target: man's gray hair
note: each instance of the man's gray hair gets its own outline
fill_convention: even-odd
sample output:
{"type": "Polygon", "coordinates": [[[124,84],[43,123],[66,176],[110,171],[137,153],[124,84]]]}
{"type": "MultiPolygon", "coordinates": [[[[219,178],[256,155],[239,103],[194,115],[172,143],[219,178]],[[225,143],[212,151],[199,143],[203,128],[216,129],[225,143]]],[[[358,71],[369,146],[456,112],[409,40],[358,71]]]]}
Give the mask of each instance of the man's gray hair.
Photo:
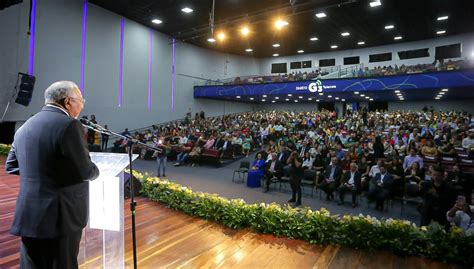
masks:
{"type": "Polygon", "coordinates": [[[58,103],[60,100],[70,96],[74,89],[79,89],[79,88],[74,82],[70,81],[60,81],[54,83],[46,89],[44,94],[45,100],[45,104],[52,103],[58,103]]]}

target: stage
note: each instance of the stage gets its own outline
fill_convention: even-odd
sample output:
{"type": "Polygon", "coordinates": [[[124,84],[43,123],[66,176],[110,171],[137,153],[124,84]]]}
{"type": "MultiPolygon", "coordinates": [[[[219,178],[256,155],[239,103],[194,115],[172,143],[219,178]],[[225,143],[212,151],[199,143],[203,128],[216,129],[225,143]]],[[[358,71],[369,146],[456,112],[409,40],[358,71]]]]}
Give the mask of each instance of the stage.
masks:
{"type": "MultiPolygon", "coordinates": [[[[191,217],[184,214],[143,198],[137,198],[137,234],[138,268],[288,268],[424,268],[462,268],[455,266],[420,258],[410,257],[399,257],[387,252],[363,252],[344,247],[311,245],[303,241],[280,238],[270,235],[257,234],[247,229],[236,231],[196,217],[191,217]]],[[[13,217],[14,208],[19,187],[19,177],[6,174],[4,170],[5,157],[0,156],[0,268],[11,268],[19,267],[19,238],[8,233],[13,217]]],[[[128,201],[125,201],[125,226],[126,264],[127,268],[133,268],[133,261],[131,243],[131,220],[128,201]]],[[[89,260],[84,268],[100,268],[100,255],[96,259],[89,260]]]]}

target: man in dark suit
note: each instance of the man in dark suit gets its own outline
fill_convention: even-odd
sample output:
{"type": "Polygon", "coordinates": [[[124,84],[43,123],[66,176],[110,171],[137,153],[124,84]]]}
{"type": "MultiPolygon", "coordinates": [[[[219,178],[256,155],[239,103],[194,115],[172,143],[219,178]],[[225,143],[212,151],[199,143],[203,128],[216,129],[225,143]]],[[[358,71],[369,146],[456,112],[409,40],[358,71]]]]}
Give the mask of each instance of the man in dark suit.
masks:
{"type": "Polygon", "coordinates": [[[319,184],[319,186],[326,194],[326,200],[330,200],[334,199],[333,191],[334,192],[335,191],[339,184],[342,171],[341,167],[338,165],[338,161],[336,157],[332,157],[330,165],[327,166],[324,172],[324,177],[323,181],[319,184]]]}
{"type": "Polygon", "coordinates": [[[272,182],[272,179],[276,177],[279,181],[283,173],[283,166],[281,162],[277,160],[277,156],[275,152],[271,154],[272,159],[266,163],[265,168],[265,177],[266,189],[265,193],[269,191],[269,187],[272,182]]]}
{"type": "Polygon", "coordinates": [[[304,158],[306,152],[308,152],[310,148],[307,141],[304,141],[301,148],[298,150],[300,159],[301,158],[304,158]]]}
{"type": "Polygon", "coordinates": [[[361,178],[361,174],[358,170],[358,167],[356,163],[351,163],[350,166],[350,171],[346,172],[343,179],[341,184],[338,189],[339,192],[339,196],[340,200],[339,205],[342,205],[344,202],[344,196],[346,192],[351,192],[352,196],[352,208],[356,207],[356,200],[357,194],[360,190],[361,178]]]}
{"type": "Polygon", "coordinates": [[[380,167],[380,173],[377,173],[371,181],[369,185],[369,191],[367,195],[369,201],[376,200],[376,205],[375,209],[383,210],[384,201],[391,195],[391,191],[393,183],[393,176],[389,173],[388,173],[384,163],[380,167]]]}
{"type": "Polygon", "coordinates": [[[281,146],[281,151],[278,153],[277,157],[278,161],[279,161],[286,164],[288,159],[290,155],[290,153],[287,148],[286,146],[281,146]]]}
{"type": "Polygon", "coordinates": [[[21,268],[78,268],[77,258],[82,231],[88,220],[88,213],[89,187],[87,180],[94,180],[99,174],[98,168],[91,161],[81,123],[76,119],[82,110],[84,101],[77,85],[72,82],[64,81],[52,84],[45,92],[45,107],[38,113],[32,117],[16,132],[13,144],[6,163],[6,169],[8,173],[20,175],[20,186],[11,233],[22,237],[20,253],[20,260],[21,268]]]}

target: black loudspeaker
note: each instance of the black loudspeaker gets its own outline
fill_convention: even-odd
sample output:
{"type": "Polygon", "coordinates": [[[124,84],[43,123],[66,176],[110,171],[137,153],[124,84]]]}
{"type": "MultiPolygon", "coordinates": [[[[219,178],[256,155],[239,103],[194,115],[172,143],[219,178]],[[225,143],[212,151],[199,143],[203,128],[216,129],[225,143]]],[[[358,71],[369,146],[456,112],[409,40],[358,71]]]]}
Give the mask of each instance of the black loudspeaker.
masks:
{"type": "MultiPolygon", "coordinates": [[[[130,181],[131,179],[130,174],[126,173],[123,174],[125,175],[124,182],[124,199],[129,199],[131,194],[130,187],[130,181]]],[[[142,187],[142,186],[141,182],[134,177],[132,182],[134,190],[134,195],[135,197],[140,195],[140,191],[142,187]]]]}
{"type": "Polygon", "coordinates": [[[19,85],[17,85],[18,89],[18,94],[16,99],[15,102],[24,106],[28,106],[30,104],[32,97],[35,81],[36,80],[34,76],[31,76],[27,74],[21,73],[19,73],[18,76],[19,85]]]}
{"type": "Polygon", "coordinates": [[[0,124],[0,143],[3,144],[10,144],[12,143],[14,139],[15,127],[16,122],[3,122],[1,123],[0,124]]]}
{"type": "Polygon", "coordinates": [[[97,145],[95,144],[93,145],[88,145],[88,148],[90,152],[102,152],[102,150],[100,146],[101,145],[97,145]]]}

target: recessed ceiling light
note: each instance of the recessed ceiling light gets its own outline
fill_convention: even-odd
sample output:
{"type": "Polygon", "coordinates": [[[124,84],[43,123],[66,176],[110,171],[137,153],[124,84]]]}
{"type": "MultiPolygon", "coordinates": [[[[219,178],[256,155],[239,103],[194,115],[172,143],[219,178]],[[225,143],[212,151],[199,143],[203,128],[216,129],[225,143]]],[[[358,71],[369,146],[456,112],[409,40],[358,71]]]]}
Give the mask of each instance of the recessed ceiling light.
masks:
{"type": "Polygon", "coordinates": [[[297,53],[304,53],[304,50],[298,50],[297,53]]]}
{"type": "Polygon", "coordinates": [[[262,99],[262,102],[265,102],[266,100],[267,99],[262,99]]]}
{"type": "Polygon", "coordinates": [[[328,98],[332,98],[332,96],[330,95],[328,95],[328,98]]]}
{"type": "Polygon", "coordinates": [[[371,98],[368,100],[372,101],[375,99],[371,98]]]}
{"type": "Polygon", "coordinates": [[[320,92],[319,95],[322,96],[323,96],[323,93],[320,92]]]}
{"type": "Polygon", "coordinates": [[[254,49],[249,48],[244,51],[248,52],[252,52],[253,50],[254,49]]]}
{"type": "Polygon", "coordinates": [[[394,40],[401,40],[402,38],[402,36],[398,36],[394,37],[394,40]]]}
{"type": "Polygon", "coordinates": [[[154,19],[153,18],[152,23],[157,24],[161,24],[162,22],[162,21],[158,19],[154,19]]]}
{"type": "Polygon", "coordinates": [[[237,99],[240,99],[242,97],[240,96],[236,96],[237,99]]]}
{"type": "Polygon", "coordinates": [[[437,21],[447,20],[449,17],[447,16],[441,16],[437,18],[437,21]]]}
{"type": "Polygon", "coordinates": [[[284,100],[288,101],[291,100],[287,98],[284,100]]]}
{"type": "Polygon", "coordinates": [[[447,92],[440,92],[439,95],[443,95],[447,92]]]}
{"type": "Polygon", "coordinates": [[[367,99],[370,99],[370,97],[368,96],[364,97],[367,99]]]}
{"type": "Polygon", "coordinates": [[[280,55],[278,54],[273,54],[273,57],[278,57],[280,55]]]}
{"type": "Polygon", "coordinates": [[[357,95],[360,93],[357,91],[355,92],[353,93],[357,95]]]}
{"type": "Polygon", "coordinates": [[[281,29],[289,24],[287,21],[282,20],[278,20],[275,22],[275,26],[277,29],[281,29]]]}
{"type": "Polygon", "coordinates": [[[441,35],[441,34],[445,34],[446,32],[446,30],[439,30],[441,31],[437,31],[436,34],[441,35]]]}
{"type": "Polygon", "coordinates": [[[275,103],[277,101],[272,100],[272,103],[275,103]]]}
{"type": "Polygon", "coordinates": [[[435,97],[436,101],[437,100],[441,99],[439,97],[435,97]]]}
{"type": "Polygon", "coordinates": [[[329,48],[334,49],[338,48],[338,46],[337,45],[333,45],[329,48]]]}
{"type": "Polygon", "coordinates": [[[346,100],[345,99],[341,99],[341,101],[345,102],[346,100]]]}
{"type": "Polygon", "coordinates": [[[250,32],[249,28],[247,26],[243,26],[245,27],[242,27],[240,31],[242,32],[240,33],[244,36],[247,36],[250,32]]]}
{"type": "Polygon", "coordinates": [[[313,100],[311,99],[313,98],[308,98],[309,101],[313,100]]]}
{"type": "Polygon", "coordinates": [[[291,95],[293,94],[288,94],[289,97],[293,96],[291,95]]]}
{"type": "Polygon", "coordinates": [[[381,4],[380,0],[375,0],[373,1],[372,1],[369,3],[370,7],[373,7],[371,8],[376,7],[381,5],[381,4]]]}
{"type": "Polygon", "coordinates": [[[274,98],[277,100],[280,98],[278,96],[274,98]]]}
{"type": "Polygon", "coordinates": [[[312,37],[311,36],[310,41],[316,41],[319,39],[316,37],[312,37]]]}
{"type": "Polygon", "coordinates": [[[319,102],[321,100],[317,99],[316,102],[319,102]]]}
{"type": "Polygon", "coordinates": [[[276,44],[271,45],[274,47],[280,47],[280,44],[276,43],[276,44]]]}
{"type": "Polygon", "coordinates": [[[298,96],[298,98],[302,99],[304,97],[302,96],[298,96]]]}
{"type": "Polygon", "coordinates": [[[213,43],[217,41],[213,38],[208,38],[207,41],[211,43],[213,43]]]}
{"type": "Polygon", "coordinates": [[[387,30],[395,28],[394,27],[394,25],[386,25],[385,28],[387,30]]]}
{"type": "Polygon", "coordinates": [[[226,37],[225,33],[223,32],[219,32],[217,36],[218,40],[223,41],[226,37]]]}
{"type": "Polygon", "coordinates": [[[339,97],[335,97],[336,100],[339,100],[339,97]]]}
{"type": "Polygon", "coordinates": [[[366,95],[362,94],[359,96],[363,97],[366,95]]]}
{"type": "Polygon", "coordinates": [[[252,97],[250,97],[250,100],[254,100],[254,98],[252,97]]]}
{"type": "Polygon", "coordinates": [[[400,93],[400,90],[395,90],[395,93],[400,93]]]}
{"type": "Polygon", "coordinates": [[[262,97],[266,98],[268,96],[266,95],[262,95],[262,97]]]}
{"type": "Polygon", "coordinates": [[[180,10],[185,13],[189,13],[193,12],[193,9],[189,8],[190,7],[186,7],[180,10]]]}
{"type": "Polygon", "coordinates": [[[398,97],[399,96],[403,95],[401,93],[397,93],[398,97]]]}
{"type": "Polygon", "coordinates": [[[317,13],[315,16],[318,18],[323,18],[327,16],[324,12],[319,12],[321,13],[317,13]]]}
{"type": "Polygon", "coordinates": [[[299,102],[297,101],[299,100],[294,100],[295,103],[299,102]]]}
{"type": "Polygon", "coordinates": [[[356,44],[360,45],[364,45],[366,43],[364,41],[360,41],[356,44]]]}
{"type": "Polygon", "coordinates": [[[443,91],[441,92],[447,92],[449,90],[446,88],[441,90],[443,91]]]}
{"type": "Polygon", "coordinates": [[[348,36],[351,34],[348,32],[345,32],[341,33],[341,36],[348,36]]]}

